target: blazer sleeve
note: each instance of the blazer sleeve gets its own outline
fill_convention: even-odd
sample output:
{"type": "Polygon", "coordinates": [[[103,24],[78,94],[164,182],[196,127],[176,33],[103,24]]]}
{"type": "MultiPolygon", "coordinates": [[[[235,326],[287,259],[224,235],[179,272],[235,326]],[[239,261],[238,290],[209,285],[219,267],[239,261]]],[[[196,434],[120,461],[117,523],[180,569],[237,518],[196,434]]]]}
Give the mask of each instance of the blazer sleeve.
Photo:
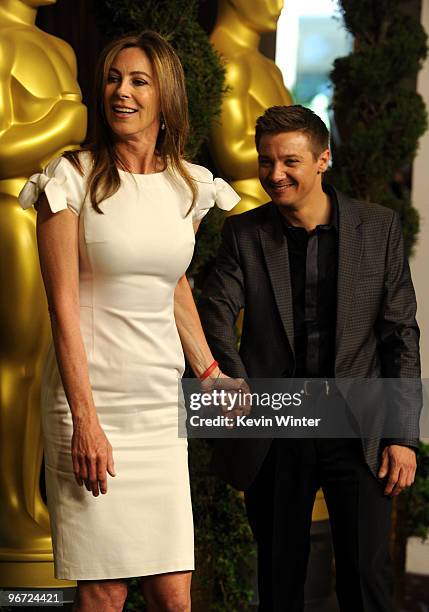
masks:
{"type": "Polygon", "coordinates": [[[382,377],[393,379],[405,379],[391,385],[392,391],[389,395],[389,410],[397,410],[396,419],[405,435],[400,438],[384,440],[385,444],[399,444],[414,447],[418,446],[420,412],[422,407],[422,391],[420,379],[421,374],[419,344],[419,329],[416,319],[416,298],[404,245],[401,223],[397,213],[393,211],[386,258],[384,294],[376,325],[382,377]],[[408,384],[406,379],[413,379],[408,384]]]}
{"type": "Polygon", "coordinates": [[[246,370],[238,352],[235,325],[239,312],[245,306],[243,275],[237,241],[233,225],[233,218],[227,218],[224,224],[222,234],[222,241],[214,268],[208,278],[198,304],[201,321],[210,347],[222,370],[228,375],[234,377],[247,377],[246,370]]]}

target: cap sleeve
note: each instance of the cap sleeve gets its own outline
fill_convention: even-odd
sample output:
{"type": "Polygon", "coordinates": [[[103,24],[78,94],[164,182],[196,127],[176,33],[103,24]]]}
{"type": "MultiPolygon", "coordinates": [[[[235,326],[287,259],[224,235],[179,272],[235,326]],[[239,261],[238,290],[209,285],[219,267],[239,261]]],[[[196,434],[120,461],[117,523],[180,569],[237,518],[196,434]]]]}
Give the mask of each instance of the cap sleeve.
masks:
{"type": "Polygon", "coordinates": [[[211,172],[205,167],[193,164],[189,164],[189,170],[192,177],[196,182],[198,190],[197,200],[193,210],[193,222],[199,222],[215,204],[223,210],[229,211],[241,200],[238,195],[227,182],[220,178],[214,178],[211,172]]]}
{"type": "Polygon", "coordinates": [[[41,193],[45,193],[51,210],[54,213],[69,208],[76,214],[79,215],[82,207],[84,196],[84,192],[83,179],[77,170],[66,158],[60,157],[53,160],[46,166],[42,173],[33,174],[28,180],[21,191],[18,198],[22,208],[27,209],[34,205],[38,200],[41,193]]]}

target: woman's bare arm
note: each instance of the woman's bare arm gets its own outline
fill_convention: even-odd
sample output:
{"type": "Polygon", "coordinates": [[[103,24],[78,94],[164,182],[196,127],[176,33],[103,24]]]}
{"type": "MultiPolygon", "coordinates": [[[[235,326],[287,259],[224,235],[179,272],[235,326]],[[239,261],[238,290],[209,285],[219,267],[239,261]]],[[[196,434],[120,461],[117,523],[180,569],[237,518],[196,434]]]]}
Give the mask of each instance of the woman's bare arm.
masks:
{"type": "Polygon", "coordinates": [[[112,477],[114,473],[111,447],[99,423],[95,406],[93,401],[86,354],[80,330],[79,298],[78,216],[69,209],[53,214],[44,195],[39,199],[37,226],[37,236],[41,269],[47,297],[51,320],[52,332],[59,368],[65,392],[71,411],[73,422],[72,456],[74,472],[79,485],[85,482],[88,490],[92,490],[94,496],[107,491],[107,480],[106,469],[112,477]]]}
{"type": "MultiPolygon", "coordinates": [[[[176,323],[184,352],[196,376],[201,376],[209,366],[213,363],[214,359],[205,337],[189,283],[185,275],[183,275],[176,286],[175,293],[174,311],[176,323]]],[[[216,378],[220,372],[218,367],[212,372],[211,377],[216,378]]]]}

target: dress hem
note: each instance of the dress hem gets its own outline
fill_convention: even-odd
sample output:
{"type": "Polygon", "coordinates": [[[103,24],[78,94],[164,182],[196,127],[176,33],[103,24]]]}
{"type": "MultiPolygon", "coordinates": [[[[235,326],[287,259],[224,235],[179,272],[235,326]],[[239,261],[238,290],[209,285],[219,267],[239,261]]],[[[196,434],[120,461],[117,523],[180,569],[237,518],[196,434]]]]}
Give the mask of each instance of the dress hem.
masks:
{"type": "Polygon", "coordinates": [[[55,570],[54,574],[56,579],[63,580],[102,580],[141,577],[145,576],[168,573],[183,571],[194,571],[194,560],[184,559],[167,565],[163,564],[152,564],[144,566],[136,566],[128,570],[120,569],[116,570],[110,567],[109,571],[95,570],[89,570],[85,572],[79,571],[67,570],[59,571],[55,570]]]}

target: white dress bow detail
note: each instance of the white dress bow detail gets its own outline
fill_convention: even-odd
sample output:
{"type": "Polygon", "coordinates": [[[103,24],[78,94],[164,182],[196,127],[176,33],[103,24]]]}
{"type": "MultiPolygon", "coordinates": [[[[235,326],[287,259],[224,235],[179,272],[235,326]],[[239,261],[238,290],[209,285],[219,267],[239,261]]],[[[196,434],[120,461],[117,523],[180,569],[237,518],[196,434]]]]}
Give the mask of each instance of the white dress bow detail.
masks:
{"type": "Polygon", "coordinates": [[[224,180],[220,178],[215,178],[213,182],[215,189],[215,200],[216,204],[220,209],[229,211],[240,201],[240,197],[228,183],[224,180]]]}
{"type": "Polygon", "coordinates": [[[45,192],[51,211],[54,213],[67,208],[67,201],[65,191],[63,187],[66,181],[66,176],[60,178],[54,176],[56,168],[62,162],[60,157],[55,162],[48,165],[42,173],[33,174],[25,184],[18,197],[20,204],[23,209],[28,209],[36,203],[41,193],[45,192]]]}

